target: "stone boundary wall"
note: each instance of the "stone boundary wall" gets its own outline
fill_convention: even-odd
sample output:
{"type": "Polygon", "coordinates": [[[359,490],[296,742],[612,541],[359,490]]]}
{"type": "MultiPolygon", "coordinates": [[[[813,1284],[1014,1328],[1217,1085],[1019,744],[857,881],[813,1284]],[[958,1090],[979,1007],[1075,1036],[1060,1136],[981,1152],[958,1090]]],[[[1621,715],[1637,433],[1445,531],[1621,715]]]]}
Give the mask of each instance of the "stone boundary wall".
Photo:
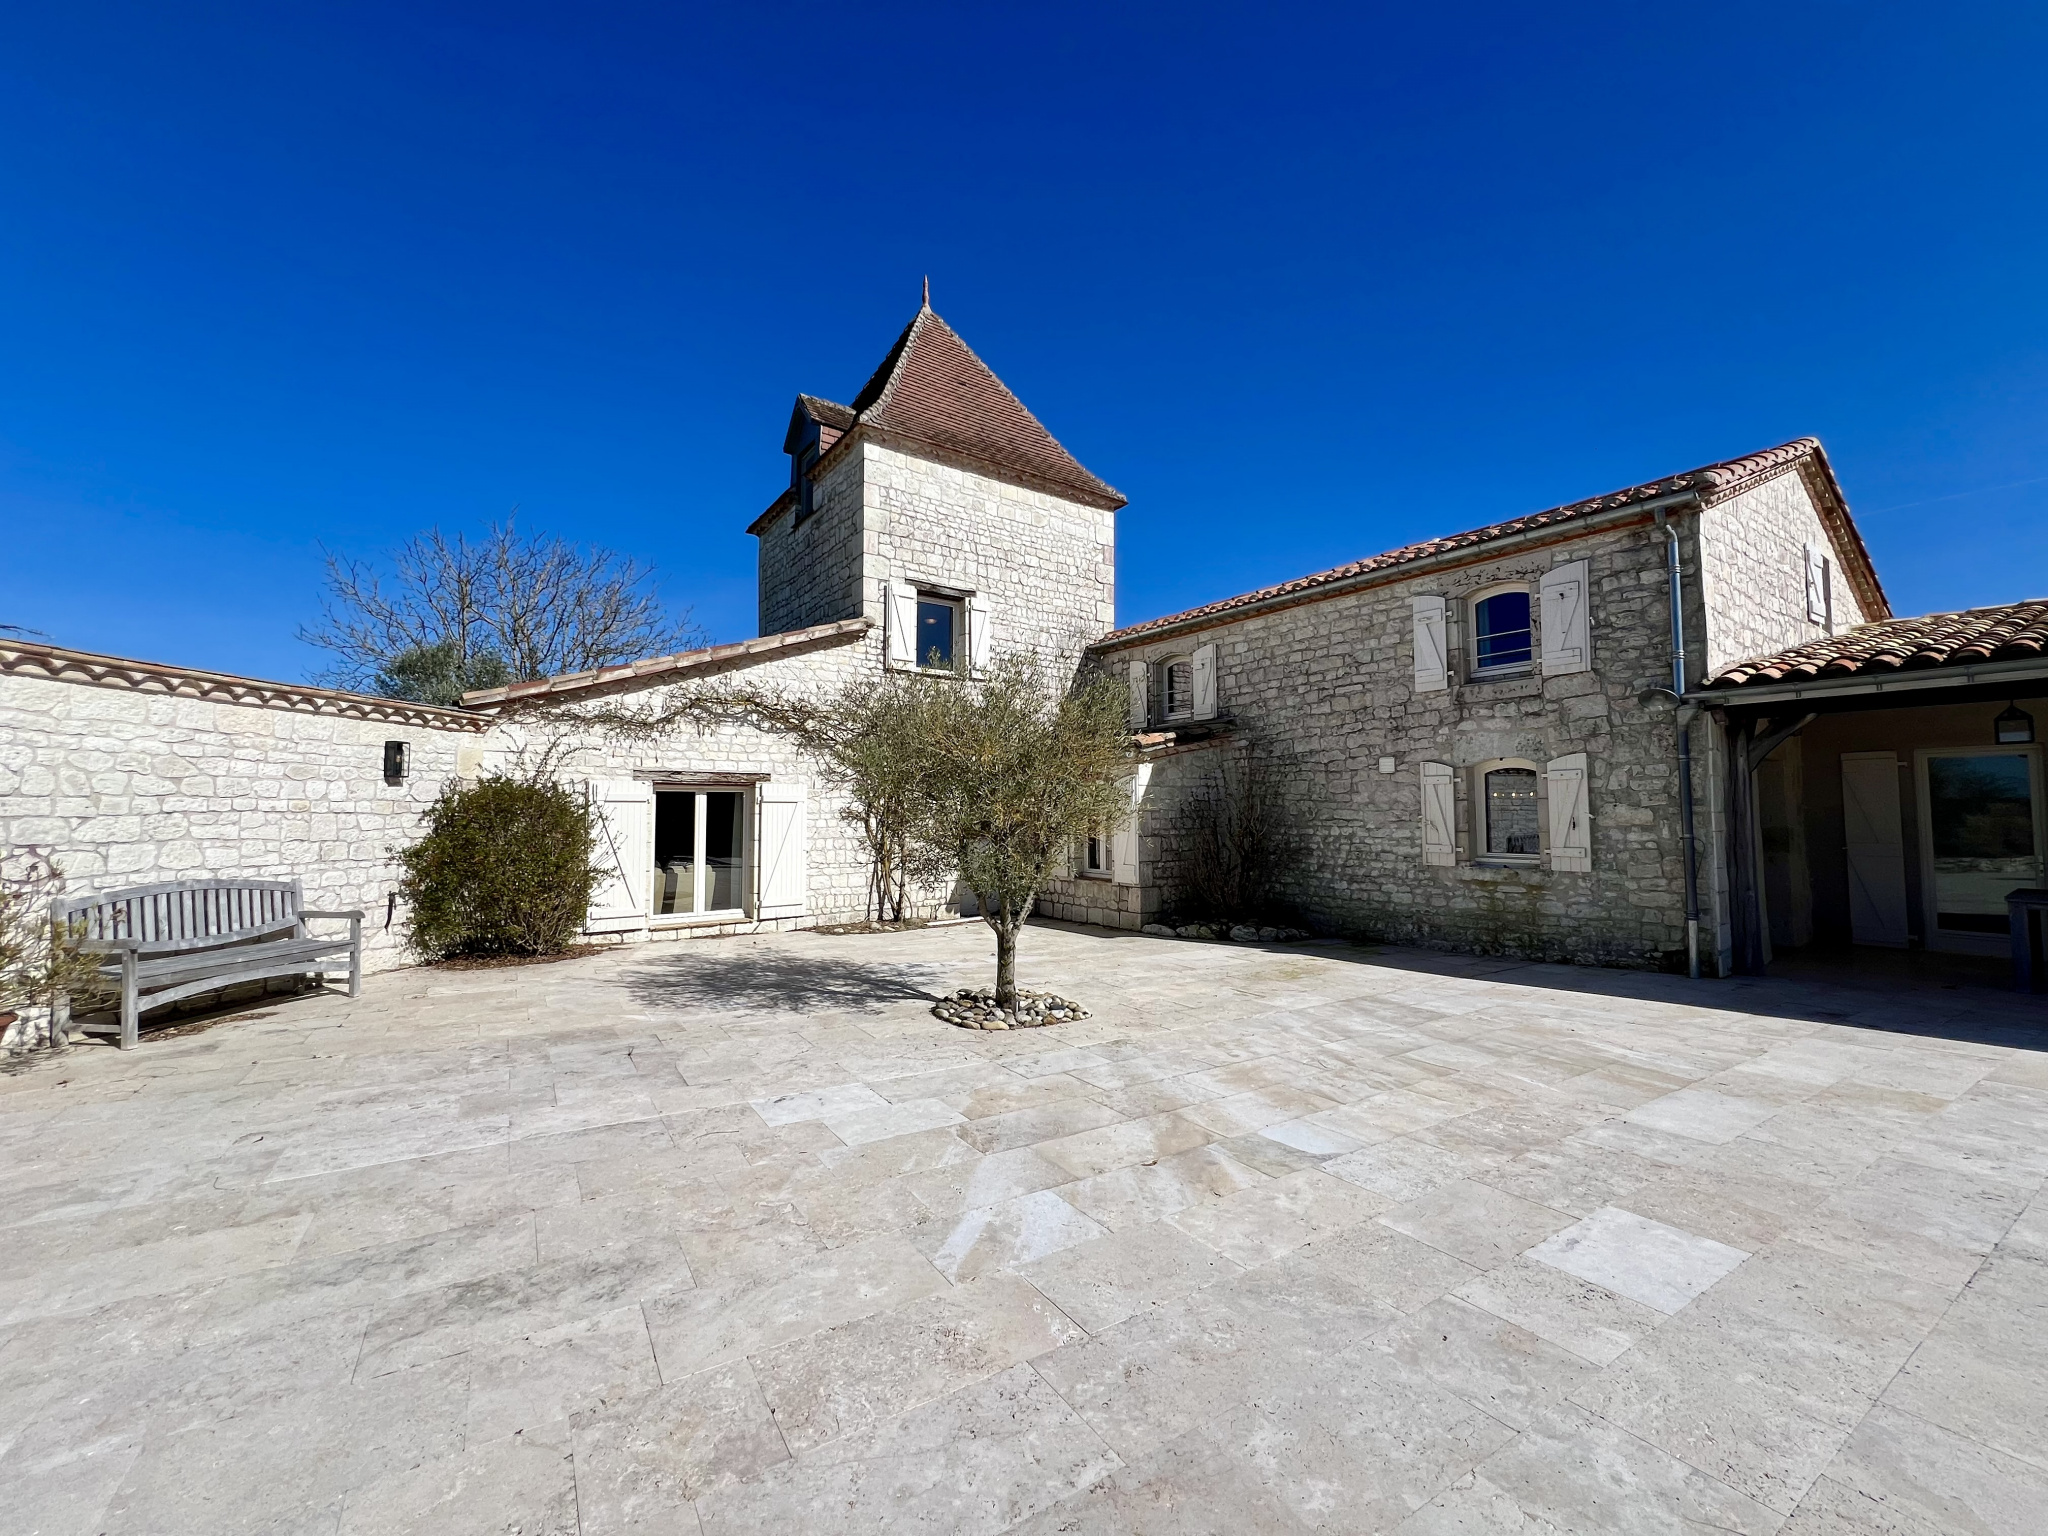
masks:
{"type": "MultiPolygon", "coordinates": [[[[387,970],[411,963],[403,944],[404,911],[395,902],[395,851],[418,837],[421,816],[448,779],[510,768],[552,744],[561,777],[573,781],[646,771],[756,774],[806,783],[808,910],[802,917],[765,923],[665,924],[633,937],[679,937],[791,928],[863,916],[868,870],[856,833],[840,814],[845,797],[821,784],[817,768],[784,739],[748,726],[684,727],[663,740],[624,748],[535,716],[447,729],[309,713],[282,705],[222,702],[35,676],[0,676],[0,847],[38,847],[57,858],[73,895],[188,878],[300,879],[309,908],[364,911],[365,969],[387,970]],[[383,749],[389,739],[408,743],[411,771],[399,785],[383,779],[383,749]]],[[[733,669],[721,676],[794,692],[826,689],[881,664],[881,636],[875,633],[733,669]]],[[[947,896],[927,892],[923,915],[945,915],[947,896]]],[[[618,691],[653,698],[661,690],[643,685],[618,691]]]]}

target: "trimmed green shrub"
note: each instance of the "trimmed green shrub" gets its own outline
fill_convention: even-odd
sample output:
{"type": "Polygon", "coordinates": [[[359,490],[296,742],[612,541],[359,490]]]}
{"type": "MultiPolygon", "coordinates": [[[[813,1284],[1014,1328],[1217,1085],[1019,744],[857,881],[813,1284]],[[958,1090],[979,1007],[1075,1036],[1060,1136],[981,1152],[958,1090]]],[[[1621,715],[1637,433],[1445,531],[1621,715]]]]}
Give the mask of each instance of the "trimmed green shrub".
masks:
{"type": "Polygon", "coordinates": [[[559,783],[492,775],[470,784],[451,782],[422,817],[428,828],[421,840],[400,853],[400,892],[409,905],[408,942],[417,953],[430,960],[465,956],[559,954],[584,924],[590,898],[604,873],[594,861],[595,813],[581,796],[559,783]]]}

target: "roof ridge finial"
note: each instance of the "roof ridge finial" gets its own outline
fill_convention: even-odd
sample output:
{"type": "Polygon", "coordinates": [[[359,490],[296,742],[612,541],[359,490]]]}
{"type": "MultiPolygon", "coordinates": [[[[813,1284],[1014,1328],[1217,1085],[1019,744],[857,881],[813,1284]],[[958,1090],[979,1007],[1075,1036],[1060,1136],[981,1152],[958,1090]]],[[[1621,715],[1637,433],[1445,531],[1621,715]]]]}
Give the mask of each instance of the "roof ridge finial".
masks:
{"type": "Polygon", "coordinates": [[[930,291],[929,278],[928,274],[924,276],[923,283],[922,309],[930,311],[930,291]]]}

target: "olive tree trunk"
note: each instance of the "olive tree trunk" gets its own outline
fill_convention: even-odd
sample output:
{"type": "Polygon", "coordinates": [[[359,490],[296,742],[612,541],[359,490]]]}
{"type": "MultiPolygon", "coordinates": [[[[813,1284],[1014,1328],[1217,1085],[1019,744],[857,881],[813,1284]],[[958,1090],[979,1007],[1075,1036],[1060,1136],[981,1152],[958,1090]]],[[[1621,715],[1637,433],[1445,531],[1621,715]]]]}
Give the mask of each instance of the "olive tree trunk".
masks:
{"type": "Polygon", "coordinates": [[[984,900],[982,906],[985,920],[994,931],[997,951],[997,976],[995,990],[995,1006],[1000,1010],[1014,1015],[1016,1008],[1016,991],[1015,968],[1018,933],[1033,903],[1028,899],[1014,909],[1007,897],[999,905],[993,908],[984,900]]]}

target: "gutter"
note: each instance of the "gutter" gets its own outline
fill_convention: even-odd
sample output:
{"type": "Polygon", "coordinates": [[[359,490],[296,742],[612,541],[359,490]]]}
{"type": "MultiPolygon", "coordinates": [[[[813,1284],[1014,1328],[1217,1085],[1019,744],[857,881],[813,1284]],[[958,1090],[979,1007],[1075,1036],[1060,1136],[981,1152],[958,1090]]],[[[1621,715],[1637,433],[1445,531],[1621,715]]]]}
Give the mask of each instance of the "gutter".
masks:
{"type": "Polygon", "coordinates": [[[1376,587],[1513,554],[1595,532],[1659,520],[1664,510],[1700,502],[1699,490],[1687,489],[1491,540],[1368,571],[1323,585],[1276,595],[1265,600],[1146,629],[1121,639],[1106,639],[1087,647],[1091,654],[1103,654],[1232,623],[1313,602],[1345,596],[1376,587]]]}
{"type": "Polygon", "coordinates": [[[1699,712],[1698,706],[1687,701],[1681,546],[1675,520],[1667,519],[1666,508],[1658,507],[1654,514],[1655,527],[1666,536],[1671,637],[1672,699],[1678,707],[1674,718],[1680,803],[1682,851],[1684,867],[1688,971],[1689,979],[1700,979],[1698,864],[1691,752],[1691,727],[1699,712]]]}
{"type": "Polygon", "coordinates": [[[1748,684],[1722,688],[1707,688],[1685,695],[1686,703],[1713,708],[1886,695],[1977,685],[1998,685],[2034,681],[2048,682],[2048,658],[1936,667],[1869,677],[1860,675],[1780,684],[1748,684]]]}

